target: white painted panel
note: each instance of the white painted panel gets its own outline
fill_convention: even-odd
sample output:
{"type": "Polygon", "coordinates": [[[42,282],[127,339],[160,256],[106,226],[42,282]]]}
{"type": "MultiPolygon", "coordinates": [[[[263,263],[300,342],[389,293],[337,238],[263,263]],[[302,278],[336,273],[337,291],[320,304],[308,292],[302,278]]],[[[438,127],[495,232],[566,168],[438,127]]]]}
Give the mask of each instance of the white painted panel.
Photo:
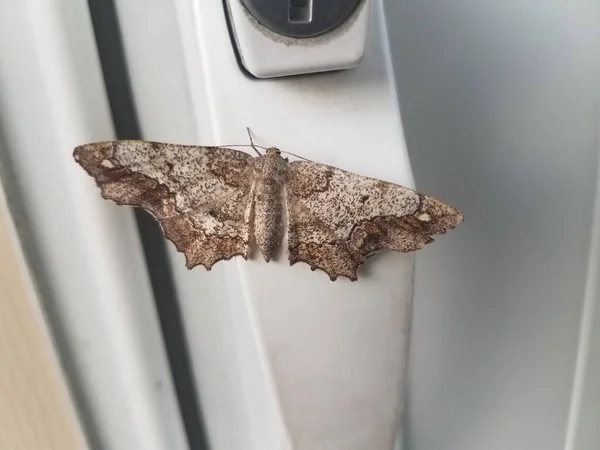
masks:
{"type": "Polygon", "coordinates": [[[44,300],[92,447],[105,449],[184,450],[187,446],[174,394],[137,229],[131,212],[102,200],[94,183],[72,160],[72,150],[77,144],[114,137],[87,6],[84,0],[1,1],[0,28],[0,92],[0,125],[3,153],[3,181],[10,186],[11,201],[21,218],[22,241],[30,251],[41,296],[44,300]]]}
{"type": "MultiPolygon", "coordinates": [[[[416,0],[388,1],[386,11],[408,142],[418,187],[446,199],[466,212],[466,223],[418,256],[417,294],[405,439],[405,450],[597,449],[598,380],[598,314],[595,285],[597,254],[590,250],[598,173],[599,49],[598,4],[590,0],[539,4],[533,1],[483,2],[416,0]]],[[[186,2],[173,3],[163,0],[119,2],[138,110],[145,138],[180,142],[245,143],[244,125],[253,127],[261,144],[274,144],[305,156],[383,178],[412,183],[404,156],[388,152],[377,160],[360,139],[375,141],[395,128],[387,120],[398,120],[388,70],[376,65],[341,74],[264,82],[237,77],[229,41],[220,30],[200,40],[193,24],[199,11],[186,2]],[[299,109],[291,98],[301,89],[303,96],[299,109]],[[339,113],[358,99],[354,113],[339,113]],[[337,83],[347,83],[344,97],[337,83]],[[251,95],[244,89],[256,81],[251,95]]],[[[256,361],[266,357],[253,327],[271,314],[285,277],[301,268],[268,267],[277,277],[270,285],[259,263],[232,263],[209,274],[181,270],[182,256],[173,252],[173,262],[211,441],[217,449],[276,448],[283,432],[272,385],[256,361]]],[[[385,272],[386,258],[373,265],[373,272],[385,272]]],[[[367,54],[385,58],[376,44],[367,54]]],[[[394,138],[389,148],[402,148],[401,139],[394,138]]],[[[204,27],[221,29],[205,17],[204,27]]]]}
{"type": "MultiPolygon", "coordinates": [[[[237,260],[217,264],[209,274],[200,267],[190,272],[184,269],[182,255],[172,251],[173,266],[209,438],[214,449],[269,449],[366,448],[389,450],[392,446],[401,399],[409,301],[411,297],[412,256],[387,254],[370,262],[358,283],[340,280],[333,285],[323,273],[312,273],[307,266],[289,267],[284,256],[276,263],[237,260]]],[[[247,143],[245,126],[251,126],[258,144],[271,145],[320,161],[408,185],[412,184],[378,4],[373,31],[364,61],[356,70],[286,79],[258,80],[249,78],[239,69],[227,31],[222,1],[177,2],[176,17],[181,36],[179,44],[170,32],[174,12],[172,2],[117,2],[134,92],[144,138],[172,142],[212,144],[247,143]],[[157,59],[164,63],[164,69],[148,70],[157,59]],[[180,84],[182,66],[188,81],[184,89],[180,84]],[[162,25],[152,26],[157,18],[162,25]]]]}
{"type": "Polygon", "coordinates": [[[591,236],[599,230],[592,222],[598,176],[600,18],[600,4],[595,0],[553,1],[388,0],[385,6],[408,146],[417,186],[450,196],[465,214],[465,222],[451,238],[417,255],[416,290],[405,447],[410,450],[599,449],[597,400],[598,321],[590,316],[582,322],[588,277],[598,277],[597,271],[588,271],[591,236]],[[572,410],[577,362],[580,351],[581,323],[591,323],[587,369],[580,406],[572,410]],[[588,441],[566,446],[568,428],[586,425],[588,441]]]}

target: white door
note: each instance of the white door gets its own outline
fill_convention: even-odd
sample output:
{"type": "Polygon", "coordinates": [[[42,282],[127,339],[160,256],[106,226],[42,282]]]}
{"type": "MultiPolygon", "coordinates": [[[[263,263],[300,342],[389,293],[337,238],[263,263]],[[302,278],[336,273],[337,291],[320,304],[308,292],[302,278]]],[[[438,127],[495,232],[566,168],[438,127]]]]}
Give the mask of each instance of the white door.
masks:
{"type": "MultiPolygon", "coordinates": [[[[365,54],[356,68],[313,75],[256,79],[244,70],[244,34],[229,22],[222,0],[25,0],[0,0],[0,125],[2,180],[10,189],[15,214],[91,449],[274,449],[390,450],[394,446],[407,450],[594,449],[599,447],[600,323],[596,312],[600,218],[598,131],[600,104],[600,10],[592,0],[540,4],[534,1],[482,2],[412,0],[373,2],[365,54]],[[413,186],[464,211],[466,223],[417,254],[406,402],[402,395],[412,292],[412,255],[385,254],[369,263],[368,276],[356,283],[330,282],[325,275],[283,262],[229,261],[206,273],[201,267],[188,272],[170,242],[165,246],[154,223],[145,216],[100,200],[96,186],[70,158],[73,147],[84,142],[131,138],[206,145],[247,143],[246,125],[252,128],[257,142],[370,176],[413,186]]],[[[318,57],[267,58],[253,53],[253,64],[278,70],[327,64],[325,46],[318,57]]],[[[340,65],[352,58],[341,52],[331,56],[340,65]]],[[[289,2],[303,8],[312,2],[289,2]]]]}

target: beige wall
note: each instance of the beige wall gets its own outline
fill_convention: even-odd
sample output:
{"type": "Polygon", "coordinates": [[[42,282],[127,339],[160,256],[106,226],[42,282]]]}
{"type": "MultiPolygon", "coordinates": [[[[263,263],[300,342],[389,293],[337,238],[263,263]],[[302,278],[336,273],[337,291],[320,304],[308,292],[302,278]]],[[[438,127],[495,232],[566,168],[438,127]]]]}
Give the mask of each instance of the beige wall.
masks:
{"type": "Polygon", "coordinates": [[[87,448],[78,422],[41,312],[39,300],[33,288],[6,203],[4,193],[0,190],[0,450],[67,450],[87,448]]]}

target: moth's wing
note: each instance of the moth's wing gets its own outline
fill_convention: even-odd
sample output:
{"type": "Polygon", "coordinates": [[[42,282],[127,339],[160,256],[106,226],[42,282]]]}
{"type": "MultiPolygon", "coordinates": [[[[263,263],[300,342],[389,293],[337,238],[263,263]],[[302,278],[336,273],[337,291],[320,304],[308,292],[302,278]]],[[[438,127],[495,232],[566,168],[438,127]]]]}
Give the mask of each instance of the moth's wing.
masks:
{"type": "Polygon", "coordinates": [[[288,245],[290,265],[300,261],[308,263],[313,270],[322,269],[334,280],[339,276],[345,276],[356,281],[358,267],[379,250],[386,248],[402,252],[414,251],[433,241],[432,235],[444,233],[463,221],[463,216],[455,209],[433,198],[399,185],[362,176],[322,164],[304,161],[296,161],[289,164],[286,190],[288,209],[288,245]]]}
{"type": "Polygon", "coordinates": [[[252,156],[242,152],[226,148],[189,146],[140,141],[110,141],[79,146],[74,151],[74,159],[95,179],[103,198],[111,200],[120,205],[128,205],[140,207],[152,214],[159,222],[165,235],[186,258],[186,265],[190,269],[200,264],[209,269],[217,262],[239,255],[247,259],[249,251],[249,223],[252,204],[253,186],[252,156]]]}

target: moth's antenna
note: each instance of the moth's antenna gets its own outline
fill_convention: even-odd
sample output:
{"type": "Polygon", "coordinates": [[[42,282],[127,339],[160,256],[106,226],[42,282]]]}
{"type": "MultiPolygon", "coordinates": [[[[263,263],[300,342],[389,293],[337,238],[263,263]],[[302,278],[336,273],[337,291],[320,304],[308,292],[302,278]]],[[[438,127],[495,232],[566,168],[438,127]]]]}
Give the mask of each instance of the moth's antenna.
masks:
{"type": "Polygon", "coordinates": [[[306,158],[295,154],[290,152],[284,151],[280,151],[283,153],[285,153],[293,156],[306,161],[311,162],[313,162],[312,161],[306,158]]]}
{"type": "Polygon", "coordinates": [[[262,155],[258,150],[254,144],[251,132],[249,127],[245,127],[247,128],[247,131],[250,141],[251,144],[250,145],[256,152],[259,156],[263,156],[262,155]]]}

